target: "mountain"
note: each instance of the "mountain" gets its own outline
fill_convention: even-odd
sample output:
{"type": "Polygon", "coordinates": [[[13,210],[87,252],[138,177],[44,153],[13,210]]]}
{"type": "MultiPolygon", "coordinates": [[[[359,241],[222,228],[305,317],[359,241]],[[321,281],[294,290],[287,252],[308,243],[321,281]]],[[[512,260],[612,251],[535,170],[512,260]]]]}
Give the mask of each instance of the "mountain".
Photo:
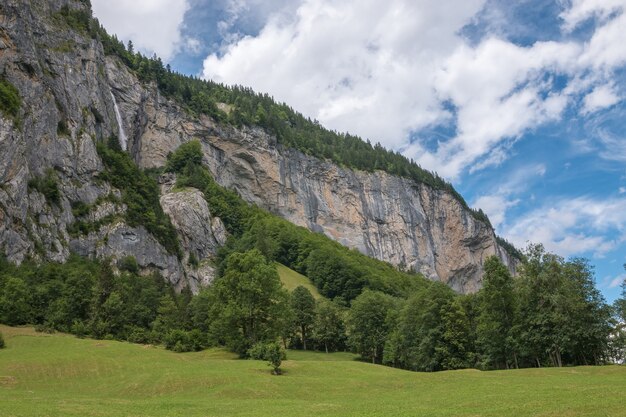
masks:
{"type": "MultiPolygon", "coordinates": [[[[203,162],[219,185],[233,190],[246,201],[375,258],[443,282],[460,292],[474,292],[480,288],[484,259],[495,254],[513,271],[517,261],[499,242],[487,218],[472,211],[452,187],[426,172],[423,180],[418,166],[401,159],[402,170],[359,169],[359,165],[340,163],[339,157],[299,147],[259,118],[256,123],[234,117],[241,114],[238,98],[231,95],[222,101],[213,100],[207,111],[180,100],[158,81],[141,76],[151,64],[168,74],[158,59],[137,58],[133,66],[109,45],[117,45],[92,18],[88,1],[58,0],[5,0],[0,6],[0,249],[12,262],[22,262],[27,256],[64,262],[72,252],[87,256],[118,259],[133,255],[142,269],[157,271],[180,289],[188,283],[194,290],[211,281],[215,272],[210,260],[227,240],[228,232],[198,189],[177,189],[172,174],[158,176],[159,186],[151,186],[152,174],[167,163],[167,157],[183,143],[198,139],[202,144],[203,162]],[[98,150],[113,137],[129,156],[128,160],[98,150]]],[[[176,75],[175,80],[198,84],[203,82],[176,75]]],[[[286,108],[286,121],[298,118],[286,108]]],[[[335,136],[311,121],[311,127],[335,136]]]]}

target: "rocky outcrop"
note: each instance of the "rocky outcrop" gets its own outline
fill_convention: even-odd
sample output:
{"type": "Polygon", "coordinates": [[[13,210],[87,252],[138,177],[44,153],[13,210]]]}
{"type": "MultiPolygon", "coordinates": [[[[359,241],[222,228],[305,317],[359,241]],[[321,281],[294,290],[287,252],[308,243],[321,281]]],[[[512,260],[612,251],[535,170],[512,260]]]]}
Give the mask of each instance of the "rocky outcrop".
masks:
{"type": "MultiPolygon", "coordinates": [[[[213,278],[210,258],[214,253],[215,245],[204,251],[197,267],[192,267],[169,252],[142,227],[130,227],[123,221],[124,205],[107,200],[108,195],[120,196],[119,191],[97,178],[104,168],[96,150],[96,142],[119,132],[110,83],[106,75],[106,60],[100,43],[79,30],[72,29],[58,15],[63,6],[84,10],[86,2],[66,0],[41,1],[7,0],[0,3],[0,74],[19,91],[22,104],[17,119],[0,112],[0,251],[12,261],[20,264],[27,256],[64,262],[72,251],[85,255],[117,259],[130,255],[134,256],[145,272],[157,271],[178,288],[189,285],[195,290],[213,278]],[[111,216],[113,220],[86,235],[68,234],[68,228],[77,221],[71,206],[79,202],[95,207],[79,220],[94,223],[111,216]],[[29,184],[33,179],[53,177],[59,192],[58,202],[51,200],[29,184]]],[[[223,233],[223,226],[216,224],[217,232],[210,235],[214,237],[223,233]]]]}
{"type": "Polygon", "coordinates": [[[142,168],[163,167],[168,154],[184,142],[198,138],[203,145],[204,161],[219,184],[235,190],[247,201],[260,206],[296,224],[324,234],[349,247],[404,268],[411,268],[435,280],[441,280],[459,291],[470,292],[479,289],[484,259],[496,254],[513,270],[514,263],[497,243],[492,228],[472,216],[451,194],[381,172],[368,173],[351,171],[278,145],[274,137],[257,128],[236,128],[219,124],[207,117],[192,117],[178,105],[161,96],[155,85],[143,85],[116,57],[105,57],[100,43],[54,17],[61,7],[84,8],[84,2],[72,0],[33,1],[5,0],[0,7],[0,73],[21,92],[22,104],[18,122],[0,113],[0,250],[17,263],[29,255],[62,261],[73,251],[86,255],[117,258],[132,254],[144,269],[158,271],[180,288],[188,283],[195,289],[213,279],[211,259],[226,237],[220,220],[213,217],[199,190],[174,190],[172,178],[162,181],[161,205],[172,220],[184,249],[181,257],[167,252],[143,227],[131,227],[123,221],[124,206],[107,200],[106,196],[119,192],[97,178],[103,169],[94,144],[120,131],[113,99],[117,102],[122,130],[128,135],[127,150],[142,168]],[[89,215],[90,221],[114,217],[112,221],[84,236],[69,235],[68,227],[76,221],[72,208],[78,202],[97,206],[89,215]],[[54,174],[60,195],[57,202],[48,201],[42,193],[27,185],[31,179],[54,174]],[[190,253],[199,263],[190,265],[190,253]]]}
{"type": "Polygon", "coordinates": [[[224,225],[219,217],[212,217],[208,205],[201,191],[191,188],[181,190],[169,189],[167,185],[161,189],[167,191],[160,197],[160,202],[163,209],[170,217],[174,226],[177,230],[181,245],[183,249],[187,275],[193,278],[192,282],[202,285],[209,285],[215,276],[214,268],[206,260],[214,257],[218,249],[226,243],[227,233],[224,225]]]}

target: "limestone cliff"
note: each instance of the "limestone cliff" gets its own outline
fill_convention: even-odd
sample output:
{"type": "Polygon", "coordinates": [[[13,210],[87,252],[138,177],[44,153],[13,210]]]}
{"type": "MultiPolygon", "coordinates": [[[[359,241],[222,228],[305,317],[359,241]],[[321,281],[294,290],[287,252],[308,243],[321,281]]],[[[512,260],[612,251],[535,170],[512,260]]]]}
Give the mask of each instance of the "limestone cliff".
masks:
{"type": "Polygon", "coordinates": [[[125,133],[127,150],[142,168],[163,167],[168,153],[187,140],[199,139],[203,145],[204,161],[219,184],[236,190],[246,201],[254,203],[294,223],[322,233],[363,253],[406,268],[412,268],[435,280],[441,280],[460,292],[470,292],[479,289],[484,258],[496,254],[513,270],[514,263],[496,241],[492,228],[476,219],[451,194],[382,172],[369,173],[352,171],[278,145],[275,138],[260,129],[222,125],[207,117],[192,117],[177,104],[162,97],[155,85],[143,85],[117,58],[105,56],[100,44],[85,34],[63,26],[55,17],[61,7],[84,8],[83,2],[66,0],[43,1],[5,0],[0,7],[0,73],[19,90],[22,101],[18,122],[0,112],[0,250],[16,263],[30,255],[63,261],[72,250],[85,255],[118,258],[132,253],[142,267],[157,270],[179,287],[189,282],[194,288],[212,279],[211,257],[226,238],[221,220],[214,218],[199,191],[172,189],[171,179],[163,178],[161,204],[177,230],[184,252],[181,258],[167,252],[143,227],[129,227],[121,217],[84,236],[69,235],[68,228],[76,219],[72,206],[79,201],[94,207],[89,216],[112,217],[124,213],[124,205],[106,197],[118,191],[96,177],[104,169],[94,143],[113,134],[125,133]],[[58,202],[51,202],[27,183],[33,178],[56,175],[60,193],[58,202]],[[201,262],[199,266],[189,264],[190,253],[201,262]]]}

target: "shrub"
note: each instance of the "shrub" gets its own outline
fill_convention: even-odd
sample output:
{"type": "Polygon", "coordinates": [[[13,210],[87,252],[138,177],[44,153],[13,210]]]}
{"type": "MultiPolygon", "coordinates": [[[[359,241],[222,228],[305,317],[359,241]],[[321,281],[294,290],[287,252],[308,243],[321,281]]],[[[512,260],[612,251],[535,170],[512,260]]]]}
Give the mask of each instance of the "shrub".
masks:
{"type": "Polygon", "coordinates": [[[73,334],[80,338],[84,338],[88,334],[89,330],[85,323],[81,320],[74,320],[70,330],[72,334],[73,334]]]}
{"type": "Polygon", "coordinates": [[[60,136],[67,136],[67,137],[71,136],[71,132],[66,121],[62,119],[58,121],[57,128],[57,135],[60,136]]]}
{"type": "Polygon", "coordinates": [[[5,348],[6,346],[2,333],[0,333],[0,349],[5,348]]]}
{"type": "Polygon", "coordinates": [[[268,362],[268,366],[272,366],[272,374],[276,375],[280,375],[281,371],[280,367],[282,363],[282,360],[286,359],[286,355],[279,343],[274,342],[272,343],[256,343],[248,352],[251,359],[264,360],[268,362]]]}
{"type": "Polygon", "coordinates": [[[17,118],[19,110],[21,106],[21,99],[18,90],[7,80],[2,76],[0,76],[0,111],[5,114],[5,116],[15,119],[17,118]]]}
{"type": "Polygon", "coordinates": [[[133,326],[128,329],[128,333],[127,340],[132,343],[144,344],[148,344],[151,340],[151,336],[149,331],[143,328],[135,326],[133,326]]]}
{"type": "Polygon", "coordinates": [[[35,177],[28,181],[28,188],[34,189],[43,194],[45,198],[49,205],[53,204],[58,206],[60,203],[61,195],[58,187],[56,174],[53,169],[49,169],[43,177],[35,177]]]}
{"type": "Polygon", "coordinates": [[[130,272],[135,274],[139,272],[139,266],[134,256],[130,255],[120,259],[118,262],[118,266],[121,271],[125,271],[130,272]]]}

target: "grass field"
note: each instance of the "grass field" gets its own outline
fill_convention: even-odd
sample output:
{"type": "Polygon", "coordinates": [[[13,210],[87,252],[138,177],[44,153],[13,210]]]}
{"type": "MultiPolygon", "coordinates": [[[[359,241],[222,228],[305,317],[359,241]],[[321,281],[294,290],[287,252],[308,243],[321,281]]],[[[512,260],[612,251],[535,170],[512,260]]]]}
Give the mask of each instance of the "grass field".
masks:
{"type": "Polygon", "coordinates": [[[0,350],[0,416],[282,416],[626,416],[626,367],[611,366],[488,372],[472,370],[444,372],[431,374],[410,372],[353,361],[353,355],[303,352],[290,352],[291,359],[284,363],[285,375],[273,377],[264,362],[237,360],[232,354],[219,350],[180,354],[172,353],[161,348],[110,341],[98,341],[59,334],[49,335],[35,333],[32,329],[0,327],[9,348],[0,350]]]}
{"type": "Polygon", "coordinates": [[[284,286],[291,293],[297,286],[302,286],[308,289],[316,300],[322,298],[317,289],[306,276],[303,275],[279,263],[276,263],[277,271],[284,286]]]}

